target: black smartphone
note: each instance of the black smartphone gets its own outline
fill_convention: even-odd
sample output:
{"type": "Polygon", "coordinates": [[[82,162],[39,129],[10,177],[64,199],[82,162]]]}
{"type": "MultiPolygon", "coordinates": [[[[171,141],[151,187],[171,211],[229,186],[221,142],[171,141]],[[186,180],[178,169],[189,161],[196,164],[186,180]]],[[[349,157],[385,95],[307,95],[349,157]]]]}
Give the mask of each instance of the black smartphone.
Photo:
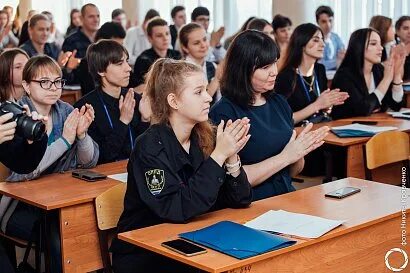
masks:
{"type": "Polygon", "coordinates": [[[345,187],[325,194],[326,197],[336,198],[341,199],[359,192],[361,191],[361,189],[352,187],[345,187]]]}
{"type": "Polygon", "coordinates": [[[176,240],[167,241],[162,243],[161,245],[169,249],[186,256],[193,256],[205,253],[208,251],[206,249],[202,247],[182,239],[174,239],[176,240]]]}
{"type": "Polygon", "coordinates": [[[377,121],[353,121],[352,124],[356,124],[354,123],[365,125],[377,125],[377,121]]]}
{"type": "Polygon", "coordinates": [[[76,178],[78,178],[84,180],[88,182],[93,182],[105,179],[107,178],[107,176],[103,174],[88,170],[76,170],[72,172],[72,176],[76,178]]]}

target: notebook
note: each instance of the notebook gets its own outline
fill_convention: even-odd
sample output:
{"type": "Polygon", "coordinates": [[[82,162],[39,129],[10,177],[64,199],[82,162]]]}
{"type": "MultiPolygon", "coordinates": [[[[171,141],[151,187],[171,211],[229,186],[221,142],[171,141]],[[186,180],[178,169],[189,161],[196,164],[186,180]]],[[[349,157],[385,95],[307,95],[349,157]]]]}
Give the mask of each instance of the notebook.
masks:
{"type": "Polygon", "coordinates": [[[296,241],[286,239],[286,238],[247,227],[246,226],[229,221],[222,221],[199,230],[178,234],[182,238],[239,259],[244,259],[258,255],[267,252],[290,246],[296,243],[296,241]]]}
{"type": "Polygon", "coordinates": [[[351,124],[342,126],[332,127],[331,130],[334,134],[341,138],[346,137],[369,137],[373,136],[378,133],[386,131],[391,131],[399,129],[397,127],[389,126],[373,126],[355,123],[356,124],[351,124]]]}
{"type": "Polygon", "coordinates": [[[291,235],[306,238],[317,238],[342,224],[347,220],[333,220],[315,216],[297,213],[290,212],[282,210],[271,210],[246,223],[245,225],[252,228],[278,233],[291,235]]]}

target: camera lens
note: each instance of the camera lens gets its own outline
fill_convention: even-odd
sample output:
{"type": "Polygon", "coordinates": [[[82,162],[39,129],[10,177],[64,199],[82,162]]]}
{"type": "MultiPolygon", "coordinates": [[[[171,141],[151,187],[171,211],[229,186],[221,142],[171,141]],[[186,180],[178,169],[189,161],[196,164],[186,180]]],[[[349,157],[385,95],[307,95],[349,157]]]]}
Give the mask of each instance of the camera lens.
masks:
{"type": "Polygon", "coordinates": [[[36,121],[32,119],[32,118],[25,115],[21,115],[16,119],[17,125],[17,134],[18,134],[24,138],[31,140],[36,141],[40,140],[45,132],[46,128],[44,123],[40,121],[36,121]]]}

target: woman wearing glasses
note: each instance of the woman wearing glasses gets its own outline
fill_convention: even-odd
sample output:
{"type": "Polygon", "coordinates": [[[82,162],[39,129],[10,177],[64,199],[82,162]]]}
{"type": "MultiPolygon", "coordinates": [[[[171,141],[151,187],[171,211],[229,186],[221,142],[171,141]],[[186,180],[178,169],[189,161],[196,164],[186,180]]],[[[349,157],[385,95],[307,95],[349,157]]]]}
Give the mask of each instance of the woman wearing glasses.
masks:
{"type": "MultiPolygon", "coordinates": [[[[29,105],[29,109],[49,118],[47,124],[48,146],[42,160],[34,171],[26,175],[13,173],[8,177],[6,181],[22,181],[36,178],[41,175],[65,171],[76,168],[90,168],[95,166],[98,160],[99,153],[98,146],[87,134],[87,130],[94,118],[94,111],[92,106],[87,104],[79,109],[75,109],[70,105],[60,100],[61,93],[65,82],[62,78],[62,73],[58,64],[48,56],[35,56],[28,61],[23,70],[23,85],[26,95],[18,102],[29,105]]],[[[2,220],[1,225],[8,235],[14,236],[25,240],[36,239],[36,223],[41,215],[39,210],[32,206],[13,200],[2,220]]],[[[58,215],[51,215],[51,233],[46,236],[51,236],[51,272],[61,272],[61,258],[58,219],[58,215]]]]}

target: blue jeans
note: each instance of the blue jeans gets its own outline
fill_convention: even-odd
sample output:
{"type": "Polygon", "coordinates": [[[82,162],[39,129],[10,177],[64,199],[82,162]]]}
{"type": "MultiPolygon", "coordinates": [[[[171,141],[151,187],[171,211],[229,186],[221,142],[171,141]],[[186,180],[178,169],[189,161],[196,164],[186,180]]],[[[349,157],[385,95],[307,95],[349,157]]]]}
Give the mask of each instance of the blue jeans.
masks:
{"type": "MultiPolygon", "coordinates": [[[[40,245],[38,241],[38,225],[42,219],[44,211],[40,209],[22,202],[19,202],[15,210],[9,220],[6,229],[6,234],[15,237],[22,239],[27,241],[31,239],[38,245],[40,245]]],[[[54,273],[62,273],[62,263],[61,248],[59,228],[59,218],[58,211],[50,211],[48,217],[50,229],[48,235],[50,247],[50,270],[54,273]]]]}

